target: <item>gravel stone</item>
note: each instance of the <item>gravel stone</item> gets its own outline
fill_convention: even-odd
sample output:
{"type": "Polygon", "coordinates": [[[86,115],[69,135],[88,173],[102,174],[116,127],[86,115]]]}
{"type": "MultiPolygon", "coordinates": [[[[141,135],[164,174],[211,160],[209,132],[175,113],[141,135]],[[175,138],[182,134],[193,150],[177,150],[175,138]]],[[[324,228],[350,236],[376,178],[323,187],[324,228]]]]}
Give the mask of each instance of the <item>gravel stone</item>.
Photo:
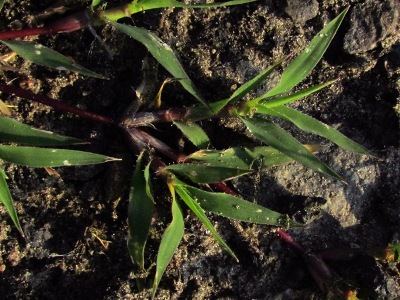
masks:
{"type": "Polygon", "coordinates": [[[379,1],[370,0],[356,5],[352,11],[350,22],[350,28],[345,36],[344,43],[344,47],[345,51],[351,54],[361,54],[376,48],[377,44],[387,36],[395,31],[399,16],[398,8],[396,6],[395,0],[379,1]]]}
{"type": "Polygon", "coordinates": [[[308,0],[304,1],[298,0],[287,0],[287,7],[285,8],[285,12],[292,18],[294,22],[301,24],[303,24],[309,20],[312,19],[317,16],[319,7],[318,6],[318,2],[315,0],[308,0]]]}

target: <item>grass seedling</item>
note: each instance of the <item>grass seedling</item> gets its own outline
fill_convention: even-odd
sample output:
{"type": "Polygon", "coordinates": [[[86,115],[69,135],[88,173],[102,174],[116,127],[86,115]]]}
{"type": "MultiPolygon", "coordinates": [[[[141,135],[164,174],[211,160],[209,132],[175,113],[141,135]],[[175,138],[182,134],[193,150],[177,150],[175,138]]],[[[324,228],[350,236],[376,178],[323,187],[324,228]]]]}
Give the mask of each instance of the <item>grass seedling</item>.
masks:
{"type": "MultiPolygon", "coordinates": [[[[47,105],[64,112],[70,113],[105,125],[118,127],[138,156],[129,197],[128,220],[128,250],[133,262],[144,274],[155,273],[152,285],[153,298],[163,275],[184,234],[183,208],[191,210],[213,236],[219,245],[237,261],[236,255],[215,229],[206,212],[241,221],[285,228],[292,226],[301,226],[284,215],[248,201],[227,186],[225,182],[237,177],[253,173],[260,169],[295,160],[314,170],[337,180],[344,180],[313,154],[320,147],[316,145],[303,145],[290,134],[273,122],[271,117],[277,117],[292,123],[302,130],[319,135],[347,150],[366,155],[373,155],[368,150],[349,139],[335,129],[286,105],[318,91],[335,82],[334,80],[294,93],[290,90],[300,83],[313,69],[323,55],[339,27],[348,9],[344,11],[317,34],[304,51],[290,62],[283,72],[279,84],[261,96],[247,101],[242,100],[282,64],[283,59],[241,86],[230,97],[214,102],[207,102],[189,78],[170,47],[149,30],[115,22],[120,19],[147,10],[168,7],[204,8],[243,4],[254,0],[240,0],[201,5],[191,5],[172,0],[136,0],[128,4],[105,10],[95,0],[88,9],[39,28],[25,29],[0,33],[0,41],[22,57],[40,65],[77,72],[103,80],[104,76],[93,72],[79,65],[72,60],[42,45],[14,39],[35,35],[51,35],[109,23],[115,28],[143,44],[159,63],[198,101],[191,107],[172,107],[165,110],[144,111],[142,107],[129,108],[121,121],[116,120],[72,107],[61,102],[4,83],[0,83],[0,91],[47,105]],[[170,191],[172,220],[166,229],[160,242],[155,271],[147,270],[145,264],[145,248],[156,201],[151,189],[151,171],[161,177],[170,191]],[[239,119],[263,146],[253,147],[237,147],[221,150],[212,148],[212,142],[197,121],[222,117],[239,119]],[[181,153],[170,147],[167,142],[158,139],[147,132],[147,125],[155,126],[163,122],[173,123],[198,150],[193,153],[181,153]]],[[[68,150],[41,149],[48,160],[50,153],[58,153],[57,158],[41,163],[33,163],[32,155],[39,155],[36,148],[18,148],[3,144],[0,148],[0,158],[6,161],[35,167],[106,162],[113,158],[68,150]]],[[[341,296],[348,290],[346,285],[338,289],[336,285],[338,277],[326,265],[320,256],[308,253],[281,228],[276,233],[305,259],[311,273],[324,292],[334,291],[341,296]]],[[[29,143],[21,138],[33,129],[8,118],[2,117],[0,140],[7,142],[29,143]],[[18,132],[2,130],[7,122],[21,128],[18,132]]],[[[21,230],[5,181],[5,175],[2,171],[0,196],[16,226],[21,230]]],[[[79,142],[71,138],[57,136],[57,147],[79,142]]],[[[147,278],[138,278],[139,289],[149,286],[147,278]]],[[[56,141],[40,132],[46,146],[56,141]]],[[[31,138],[37,141],[39,132],[31,138]]]]}

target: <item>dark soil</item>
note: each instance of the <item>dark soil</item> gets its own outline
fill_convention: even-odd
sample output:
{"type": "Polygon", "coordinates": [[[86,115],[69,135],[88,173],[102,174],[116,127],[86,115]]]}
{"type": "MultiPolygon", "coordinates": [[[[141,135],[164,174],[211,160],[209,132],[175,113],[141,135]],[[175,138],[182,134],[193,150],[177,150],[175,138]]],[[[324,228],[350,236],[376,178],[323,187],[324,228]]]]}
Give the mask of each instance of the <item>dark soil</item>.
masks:
{"type": "MultiPolygon", "coordinates": [[[[311,221],[305,228],[289,230],[290,234],[308,250],[342,247],[377,248],[399,241],[400,216],[399,161],[400,73],[399,0],[352,0],[350,11],[327,53],[310,76],[299,89],[337,77],[342,79],[323,91],[295,104],[296,108],[331,125],[377,154],[378,159],[349,153],[318,138],[288,127],[303,143],[323,143],[327,146],[318,156],[347,180],[347,185],[322,176],[296,163],[260,171],[256,174],[234,180],[232,184],[246,199],[284,213],[297,213],[297,217],[311,221]]],[[[138,293],[135,280],[136,276],[126,248],[128,189],[136,158],[119,131],[18,98],[2,94],[1,100],[16,106],[13,111],[16,118],[35,127],[94,141],[81,149],[123,158],[123,162],[91,167],[61,168],[56,170],[59,176],[50,175],[43,169],[34,169],[1,163],[9,177],[9,184],[27,239],[23,240],[0,205],[0,294],[3,299],[142,299],[150,297],[149,291],[138,293]]],[[[241,6],[208,10],[168,9],[140,14],[125,22],[153,30],[176,51],[189,75],[209,102],[229,96],[235,88],[285,55],[299,53],[319,30],[346,7],[348,1],[336,0],[281,1],[267,0],[241,6]]],[[[189,212],[185,219],[186,233],[159,287],[157,299],[326,299],[311,277],[304,262],[275,235],[270,227],[235,222],[211,216],[217,229],[239,257],[239,264],[222,250],[197,220],[189,212]]],[[[53,71],[16,58],[11,64],[21,72],[4,71],[3,81],[61,100],[67,103],[117,119],[135,98],[134,90],[142,80],[142,61],[148,57],[144,47],[107,26],[95,29],[111,53],[93,37],[89,30],[32,39],[75,59],[89,69],[108,76],[110,80],[93,79],[72,73],[53,71]]],[[[400,295],[400,264],[384,263],[365,256],[350,261],[327,263],[357,289],[362,299],[398,299],[400,295]]],[[[45,22],[34,17],[53,2],[8,1],[1,13],[0,30],[33,27],[45,22]]],[[[244,131],[236,121],[225,120],[220,122],[203,122],[216,146],[222,148],[251,142],[250,138],[238,136],[244,131]]],[[[160,196],[148,246],[147,267],[154,263],[162,231],[170,221],[169,198],[160,196]]],[[[176,84],[170,84],[164,92],[164,107],[191,104],[193,100],[176,84]]],[[[156,133],[178,149],[181,137],[167,124],[156,133]]],[[[154,185],[157,195],[165,195],[163,183],[155,179],[154,185]]],[[[256,92],[261,93],[274,84],[278,74],[256,92]]],[[[169,75],[159,66],[159,85],[169,75]]]]}

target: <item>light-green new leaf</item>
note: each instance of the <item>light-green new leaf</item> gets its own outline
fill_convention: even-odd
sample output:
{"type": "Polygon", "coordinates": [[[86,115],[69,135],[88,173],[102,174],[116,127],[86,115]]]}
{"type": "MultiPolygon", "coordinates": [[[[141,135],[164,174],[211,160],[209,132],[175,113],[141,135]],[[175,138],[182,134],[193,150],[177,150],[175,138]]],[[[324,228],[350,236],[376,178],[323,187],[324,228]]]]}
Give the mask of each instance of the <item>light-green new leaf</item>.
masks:
{"type": "Polygon", "coordinates": [[[283,96],[269,97],[265,98],[265,96],[261,96],[261,97],[256,99],[263,103],[257,103],[256,108],[256,112],[262,113],[261,108],[265,107],[268,108],[285,105],[304,98],[323,89],[324,88],[338,81],[335,79],[322,84],[311,87],[289,95],[283,96]]]}
{"type": "Polygon", "coordinates": [[[195,106],[190,109],[190,120],[195,121],[211,117],[219,112],[226,106],[229,104],[239,100],[246,96],[248,93],[260,85],[278,66],[282,63],[283,59],[279,60],[273,65],[253,78],[246,82],[242,85],[228,98],[224,99],[211,103],[209,103],[209,107],[199,106],[195,106]]]}
{"type": "Polygon", "coordinates": [[[2,169],[0,169],[0,201],[2,202],[14,224],[21,234],[23,236],[24,236],[15,208],[13,204],[12,198],[6,181],[7,177],[6,172],[2,169]]]}
{"type": "Polygon", "coordinates": [[[0,139],[1,141],[18,143],[33,146],[63,146],[75,144],[81,144],[85,143],[84,141],[74,138],[66,136],[58,135],[48,131],[44,131],[39,129],[34,128],[10,118],[4,116],[0,116],[0,139]]]}
{"type": "Polygon", "coordinates": [[[102,79],[106,79],[106,77],[91,71],[81,66],[75,62],[71,59],[51,49],[40,44],[37,44],[33,42],[14,40],[9,40],[7,41],[0,41],[2,43],[10,48],[23,58],[32,62],[36,64],[59,70],[65,70],[73,72],[77,72],[84,75],[88,76],[102,79]]]}
{"type": "Polygon", "coordinates": [[[96,164],[120,160],[120,159],[89,152],[61,149],[54,149],[31,147],[0,145],[0,159],[8,162],[31,167],[61,167],[96,164]]]}
{"type": "Polygon", "coordinates": [[[161,39],[151,32],[145,29],[128,25],[121,24],[111,21],[109,22],[118,30],[126,34],[144,45],[158,62],[171,74],[177,79],[178,79],[182,86],[202,104],[207,106],[206,103],[201,94],[187,75],[170,46],[163,42],[161,39]]]}

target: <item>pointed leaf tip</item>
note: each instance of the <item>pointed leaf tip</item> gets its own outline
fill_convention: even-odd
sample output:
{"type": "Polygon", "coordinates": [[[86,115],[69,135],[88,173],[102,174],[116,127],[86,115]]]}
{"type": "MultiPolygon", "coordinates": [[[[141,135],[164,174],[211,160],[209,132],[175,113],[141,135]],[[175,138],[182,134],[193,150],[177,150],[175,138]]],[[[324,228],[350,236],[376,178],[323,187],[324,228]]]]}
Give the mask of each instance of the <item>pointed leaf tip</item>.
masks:
{"type": "Polygon", "coordinates": [[[91,71],[81,66],[74,61],[70,58],[63,55],[51,49],[40,44],[32,43],[34,42],[11,40],[6,41],[0,41],[2,43],[14,51],[20,56],[27,60],[31,61],[36,64],[62,71],[65,70],[79,73],[88,76],[101,79],[107,79],[104,76],[91,71]]]}
{"type": "MultiPolygon", "coordinates": [[[[187,75],[177,57],[169,45],[164,42],[157,36],[148,30],[133,26],[121,24],[111,21],[109,21],[116,29],[126,34],[144,45],[158,62],[171,74],[178,79],[182,86],[203,105],[208,106],[203,97],[194,84],[187,75]]],[[[157,2],[156,0],[151,2],[157,2]]]]}
{"type": "Polygon", "coordinates": [[[0,168],[0,201],[5,207],[9,215],[15,226],[23,237],[25,236],[19,221],[19,219],[13,203],[12,197],[6,181],[7,177],[8,178],[4,170],[0,168]]]}

